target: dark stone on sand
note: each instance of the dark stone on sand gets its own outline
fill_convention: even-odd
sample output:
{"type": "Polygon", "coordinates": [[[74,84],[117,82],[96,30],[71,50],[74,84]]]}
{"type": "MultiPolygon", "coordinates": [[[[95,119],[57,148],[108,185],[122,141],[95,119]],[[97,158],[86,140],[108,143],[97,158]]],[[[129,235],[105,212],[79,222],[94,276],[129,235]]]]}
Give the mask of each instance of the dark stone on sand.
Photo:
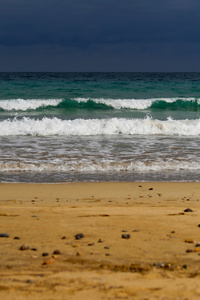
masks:
{"type": "Polygon", "coordinates": [[[187,264],[185,264],[181,267],[184,269],[187,269],[187,264]]]}
{"type": "Polygon", "coordinates": [[[30,284],[34,282],[31,280],[26,280],[26,283],[30,284]]]}
{"type": "Polygon", "coordinates": [[[43,255],[41,256],[48,256],[50,254],[46,252],[45,252],[41,254],[43,255]]]}
{"type": "Polygon", "coordinates": [[[10,235],[6,233],[0,233],[0,237],[5,237],[6,238],[10,237],[10,235]]]}
{"type": "Polygon", "coordinates": [[[196,247],[200,247],[200,243],[198,243],[194,246],[196,247]]]}
{"type": "Polygon", "coordinates": [[[122,230],[122,232],[127,232],[127,230],[122,230]]]}
{"type": "Polygon", "coordinates": [[[175,231],[171,231],[171,233],[175,233],[175,231]]]}
{"type": "Polygon", "coordinates": [[[37,251],[37,248],[31,248],[32,251],[37,251]]]}
{"type": "Polygon", "coordinates": [[[105,256],[110,256],[110,254],[108,253],[106,253],[105,256]]]}
{"type": "Polygon", "coordinates": [[[82,233],[77,234],[75,235],[75,239],[77,239],[78,240],[83,238],[84,236],[84,234],[82,233]]]}
{"type": "Polygon", "coordinates": [[[200,227],[200,224],[198,224],[198,227],[200,227]]]}
{"type": "Polygon", "coordinates": [[[57,254],[60,255],[61,254],[60,250],[56,249],[53,253],[53,254],[57,254]]]}
{"type": "Polygon", "coordinates": [[[100,239],[99,238],[98,243],[102,243],[104,242],[100,239]]]}
{"type": "Polygon", "coordinates": [[[93,246],[95,244],[93,243],[89,243],[88,246],[93,246]]]}
{"type": "Polygon", "coordinates": [[[149,188],[149,190],[153,190],[153,188],[149,188]]]}
{"type": "Polygon", "coordinates": [[[193,210],[189,208],[188,208],[183,211],[185,212],[193,212],[193,210]]]}
{"type": "Polygon", "coordinates": [[[66,236],[64,236],[60,239],[66,239],[66,236]]]}
{"type": "Polygon", "coordinates": [[[32,215],[33,218],[36,218],[38,216],[36,215],[32,215]]]}
{"type": "Polygon", "coordinates": [[[188,253],[195,252],[191,249],[188,249],[187,248],[186,253],[188,253]]]}
{"type": "Polygon", "coordinates": [[[25,250],[29,250],[30,248],[28,245],[24,244],[20,247],[20,250],[24,251],[25,250]]]}
{"type": "Polygon", "coordinates": [[[14,239],[19,240],[20,238],[21,237],[15,236],[14,239]]]}
{"type": "Polygon", "coordinates": [[[130,234],[122,234],[121,238],[122,237],[124,239],[129,239],[130,238],[130,234]]]}
{"type": "Polygon", "coordinates": [[[110,247],[106,246],[105,245],[104,249],[110,249],[110,247]]]}

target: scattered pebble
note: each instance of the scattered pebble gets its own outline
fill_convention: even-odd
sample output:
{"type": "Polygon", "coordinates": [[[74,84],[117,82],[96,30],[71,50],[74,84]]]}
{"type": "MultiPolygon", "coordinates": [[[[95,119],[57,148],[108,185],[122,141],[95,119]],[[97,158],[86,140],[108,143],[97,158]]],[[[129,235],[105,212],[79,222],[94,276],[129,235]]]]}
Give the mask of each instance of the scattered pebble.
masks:
{"type": "Polygon", "coordinates": [[[192,249],[188,249],[187,248],[186,253],[190,253],[194,251],[192,249]]]}
{"type": "Polygon", "coordinates": [[[185,212],[193,212],[193,210],[189,208],[188,208],[183,211],[185,212]]]}
{"type": "Polygon", "coordinates": [[[24,251],[25,250],[29,250],[30,248],[28,245],[24,244],[18,249],[24,251]]]}
{"type": "Polygon", "coordinates": [[[93,243],[90,243],[86,245],[90,246],[93,246],[95,244],[93,243]]]}
{"type": "Polygon", "coordinates": [[[189,243],[195,243],[195,240],[191,238],[189,238],[184,240],[186,241],[184,242],[189,243]]]}
{"type": "Polygon", "coordinates": [[[196,247],[200,247],[200,243],[198,243],[194,246],[196,247]]]}
{"type": "Polygon", "coordinates": [[[198,227],[200,227],[200,224],[198,224],[198,227]]]}
{"type": "Polygon", "coordinates": [[[50,254],[46,252],[44,252],[43,251],[42,256],[48,256],[50,254]]]}
{"type": "Polygon", "coordinates": [[[64,236],[60,239],[67,239],[66,236],[64,236]]]}
{"type": "Polygon", "coordinates": [[[80,244],[76,243],[75,243],[72,245],[74,248],[79,247],[80,247],[80,244]]]}
{"type": "Polygon", "coordinates": [[[129,239],[130,238],[130,234],[122,234],[121,238],[122,237],[124,239],[129,239]]]}
{"type": "Polygon", "coordinates": [[[46,265],[54,263],[55,260],[53,258],[49,258],[51,259],[45,261],[44,263],[43,261],[43,265],[46,265]]]}
{"type": "Polygon", "coordinates": [[[6,238],[10,237],[10,235],[6,233],[0,233],[0,237],[6,237],[6,238]]]}
{"type": "Polygon", "coordinates": [[[31,248],[32,251],[37,251],[37,248],[31,248]]]}
{"type": "Polygon", "coordinates": [[[81,256],[82,255],[81,252],[78,251],[76,254],[76,256],[81,256]]]}
{"type": "Polygon", "coordinates": [[[122,230],[122,232],[127,232],[127,230],[122,230]]]}
{"type": "Polygon", "coordinates": [[[60,249],[59,251],[58,249],[54,251],[53,254],[59,254],[60,255],[61,254],[60,249]]]}
{"type": "Polygon", "coordinates": [[[100,239],[99,238],[98,243],[102,243],[104,242],[100,239]]]}
{"type": "Polygon", "coordinates": [[[75,239],[77,239],[78,240],[83,238],[84,236],[84,234],[82,233],[77,234],[75,235],[75,239]]]}
{"type": "Polygon", "coordinates": [[[36,215],[32,215],[33,218],[39,217],[36,215]]]}
{"type": "Polygon", "coordinates": [[[110,256],[110,254],[108,253],[106,253],[105,256],[110,256]]]}
{"type": "Polygon", "coordinates": [[[106,246],[105,245],[104,249],[110,249],[110,247],[106,246]]]}
{"type": "Polygon", "coordinates": [[[184,269],[187,269],[187,264],[185,264],[181,267],[184,269]]]}
{"type": "Polygon", "coordinates": [[[14,239],[19,240],[20,238],[21,237],[15,236],[14,239]]]}
{"type": "Polygon", "coordinates": [[[153,188],[149,188],[149,190],[153,190],[153,188]]]}
{"type": "Polygon", "coordinates": [[[200,247],[198,247],[194,249],[194,252],[200,252],[200,247]]]}

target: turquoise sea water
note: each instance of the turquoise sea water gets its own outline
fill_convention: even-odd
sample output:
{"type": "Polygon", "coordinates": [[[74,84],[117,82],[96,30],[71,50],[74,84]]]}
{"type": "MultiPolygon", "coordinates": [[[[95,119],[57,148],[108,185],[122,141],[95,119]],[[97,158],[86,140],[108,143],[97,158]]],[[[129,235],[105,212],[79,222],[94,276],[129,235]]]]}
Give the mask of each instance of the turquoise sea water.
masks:
{"type": "Polygon", "coordinates": [[[200,141],[200,73],[0,73],[0,181],[15,182],[55,182],[78,181],[133,181],[148,180],[199,181],[200,161],[199,153],[200,141]]]}

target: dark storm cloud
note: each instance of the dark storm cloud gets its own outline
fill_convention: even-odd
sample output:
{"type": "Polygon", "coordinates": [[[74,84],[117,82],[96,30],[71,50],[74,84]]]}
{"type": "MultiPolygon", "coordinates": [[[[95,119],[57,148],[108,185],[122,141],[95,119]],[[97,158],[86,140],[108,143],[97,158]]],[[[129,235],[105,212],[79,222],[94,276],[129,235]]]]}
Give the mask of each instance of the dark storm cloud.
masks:
{"type": "Polygon", "coordinates": [[[110,55],[114,50],[117,54],[119,59],[126,55],[131,56],[130,52],[132,51],[133,55],[139,55],[142,60],[142,53],[145,59],[145,52],[160,48],[161,54],[167,46],[170,53],[170,45],[179,45],[180,51],[185,44],[186,49],[193,48],[190,44],[198,44],[200,40],[200,0],[178,0],[174,1],[148,0],[49,0],[0,0],[0,46],[9,53],[10,49],[17,48],[15,54],[21,50],[23,52],[25,48],[31,53],[31,48],[37,47],[39,55],[43,49],[54,56],[67,54],[76,59],[75,51],[84,60],[87,56],[86,50],[91,57],[98,57],[99,50],[101,47],[101,58],[102,62],[111,59],[110,55]]]}

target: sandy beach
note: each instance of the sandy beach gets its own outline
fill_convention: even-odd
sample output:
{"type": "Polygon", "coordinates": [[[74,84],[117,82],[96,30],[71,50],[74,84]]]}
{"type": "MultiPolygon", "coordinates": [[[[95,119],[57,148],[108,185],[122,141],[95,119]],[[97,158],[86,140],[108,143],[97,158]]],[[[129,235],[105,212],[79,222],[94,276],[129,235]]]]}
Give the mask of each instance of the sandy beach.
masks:
{"type": "Polygon", "coordinates": [[[152,182],[116,183],[107,182],[103,183],[32,184],[0,183],[0,295],[2,299],[118,299],[200,299],[200,294],[199,280],[200,276],[200,202],[200,183],[174,183],[152,182]]]}

